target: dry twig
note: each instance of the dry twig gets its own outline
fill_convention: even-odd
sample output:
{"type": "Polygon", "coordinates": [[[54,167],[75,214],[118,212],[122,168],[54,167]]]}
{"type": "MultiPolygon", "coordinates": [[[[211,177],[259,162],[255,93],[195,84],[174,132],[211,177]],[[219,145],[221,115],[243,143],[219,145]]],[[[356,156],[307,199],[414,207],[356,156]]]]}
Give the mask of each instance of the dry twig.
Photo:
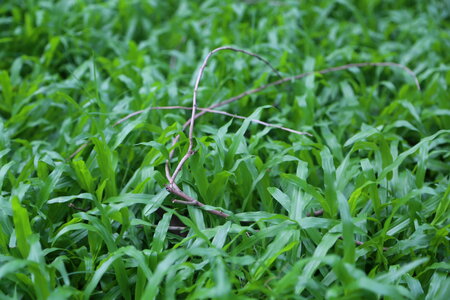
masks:
{"type": "Polygon", "coordinates": [[[318,217],[316,216],[320,216],[324,214],[324,210],[323,209],[319,209],[319,210],[311,212],[312,213],[307,213],[306,216],[308,217],[313,216],[318,217]]]}
{"type": "Polygon", "coordinates": [[[79,211],[88,212],[89,210],[90,209],[81,208],[76,206],[72,203],[69,203],[68,206],[69,207],[79,211]]]}
{"type": "MultiPolygon", "coordinates": [[[[267,127],[271,127],[279,129],[300,135],[307,135],[312,136],[310,133],[306,132],[299,131],[281,126],[266,122],[255,119],[250,119],[246,117],[239,115],[233,114],[223,111],[215,110],[207,108],[197,108],[197,110],[206,112],[210,113],[219,114],[235,118],[244,120],[249,119],[251,122],[263,125],[267,127]]],[[[192,110],[192,107],[178,106],[164,106],[160,107],[151,107],[150,110],[192,110]]],[[[128,115],[115,123],[114,125],[117,125],[125,121],[131,117],[138,114],[142,113],[146,110],[141,110],[128,115]]]]}
{"type": "MultiPolygon", "coordinates": [[[[324,69],[316,71],[308,72],[293,76],[284,78],[259,87],[251,90],[248,90],[238,95],[215,104],[207,108],[210,109],[214,109],[231,103],[237,101],[246,96],[260,92],[270,87],[271,87],[283,84],[287,82],[298,80],[314,74],[324,74],[338,71],[345,70],[356,67],[359,68],[370,66],[393,67],[400,68],[410,75],[414,80],[415,84],[419,91],[422,91],[419,83],[417,77],[413,71],[407,67],[403,65],[391,62],[366,62],[364,63],[353,63],[324,69]]],[[[190,118],[183,126],[183,130],[192,123],[190,118]]],[[[195,115],[194,119],[198,118],[207,112],[203,111],[195,115]]]]}
{"type": "Polygon", "coordinates": [[[174,183],[176,178],[184,164],[189,157],[193,155],[194,136],[193,135],[195,120],[196,111],[198,107],[197,102],[197,98],[198,88],[204,71],[206,67],[208,62],[212,55],[220,51],[228,50],[236,52],[240,52],[245,54],[256,58],[262,61],[272,69],[276,73],[281,77],[280,73],[266,60],[260,56],[256,54],[240,49],[226,46],[215,49],[208,53],[204,60],[197,76],[193,92],[192,108],[192,112],[190,125],[189,130],[189,144],[187,152],[183,158],[181,159],[172,175],[168,177],[169,183],[169,188],[174,183]]]}
{"type": "MultiPolygon", "coordinates": [[[[183,126],[183,131],[189,124],[189,146],[187,152],[180,161],[172,175],[170,175],[169,160],[173,157],[174,149],[170,153],[169,158],[166,162],[166,175],[170,183],[166,187],[168,191],[172,192],[179,188],[174,183],[176,178],[184,164],[194,153],[193,150],[193,132],[195,120],[207,112],[211,112],[215,108],[237,101],[245,96],[259,92],[269,87],[279,85],[290,81],[297,80],[316,73],[323,74],[347,69],[355,67],[376,66],[388,66],[401,68],[414,78],[415,84],[420,92],[420,85],[413,71],[405,66],[396,63],[386,62],[354,63],[322,70],[315,72],[309,72],[300,74],[292,77],[284,78],[271,83],[267,84],[255,89],[249,90],[236,96],[213,105],[212,105],[206,109],[202,109],[201,113],[196,114],[197,106],[197,92],[199,83],[204,70],[211,55],[221,50],[237,50],[224,47],[218,48],[210,52],[205,59],[198,75],[194,89],[192,112],[192,116],[183,126]]],[[[198,200],[196,203],[189,201],[183,201],[183,203],[200,206],[198,200]]],[[[173,146],[177,143],[180,137],[180,134],[173,139],[173,146]]],[[[323,212],[318,211],[317,213],[322,214],[323,212]]]]}
{"type": "MultiPolygon", "coordinates": [[[[208,53],[203,62],[198,73],[193,92],[192,111],[189,132],[189,142],[188,149],[186,153],[179,162],[172,174],[170,172],[169,162],[171,157],[173,156],[174,150],[171,150],[170,157],[166,162],[166,176],[169,182],[166,186],[166,189],[170,192],[184,199],[186,201],[180,200],[174,200],[176,202],[195,206],[204,207],[205,205],[199,201],[187,195],[176,185],[175,181],[184,164],[195,152],[193,151],[194,143],[194,134],[193,134],[195,122],[196,110],[198,109],[197,100],[198,87],[204,71],[211,56],[215,53],[226,50],[243,53],[256,58],[262,61],[266,64],[276,73],[281,77],[278,71],[274,68],[271,65],[267,60],[258,55],[241,49],[226,46],[217,48],[208,53]]],[[[211,213],[225,218],[229,215],[217,210],[207,210],[211,213]]],[[[179,136],[173,140],[173,144],[177,143],[179,136]]]]}
{"type": "MultiPolygon", "coordinates": [[[[161,107],[154,107],[148,109],[179,109],[192,110],[191,117],[183,126],[184,131],[189,125],[189,143],[188,150],[178,163],[173,173],[171,174],[169,165],[170,161],[173,157],[175,149],[170,152],[168,161],[166,159],[165,170],[166,176],[169,182],[166,186],[167,191],[185,200],[173,200],[173,202],[202,207],[206,206],[204,204],[184,193],[177,185],[175,181],[184,164],[196,152],[193,151],[194,143],[194,130],[195,120],[206,113],[215,113],[241,119],[247,119],[245,117],[217,110],[213,110],[239,100],[246,96],[257,93],[268,88],[301,79],[314,74],[324,74],[348,69],[356,67],[359,68],[369,66],[394,67],[403,69],[408,74],[413,77],[415,84],[419,91],[421,90],[418,80],[414,72],[406,66],[397,63],[389,62],[379,62],[353,63],[311,72],[304,73],[294,76],[280,79],[254,89],[248,90],[238,95],[212,105],[207,108],[199,108],[197,104],[197,94],[201,78],[209,60],[214,53],[225,50],[243,53],[256,58],[270,67],[277,75],[281,77],[280,73],[266,60],[259,55],[240,49],[226,46],[217,48],[208,53],[201,66],[194,86],[192,107],[173,106],[161,107]],[[196,112],[199,109],[200,113],[196,112]]],[[[310,135],[309,133],[303,132],[257,120],[251,119],[250,121],[261,124],[265,126],[277,128],[297,134],[303,134],[310,135]]],[[[130,114],[116,122],[113,126],[120,124],[130,118],[146,111],[147,110],[141,110],[130,114]]],[[[211,213],[225,218],[229,215],[217,210],[207,210],[211,213]]],[[[78,148],[69,158],[69,160],[87,146],[87,142],[78,148]]],[[[312,215],[318,216],[323,214],[323,210],[319,210],[307,215],[308,216],[312,215]]],[[[172,141],[173,146],[181,139],[179,134],[172,141]]]]}

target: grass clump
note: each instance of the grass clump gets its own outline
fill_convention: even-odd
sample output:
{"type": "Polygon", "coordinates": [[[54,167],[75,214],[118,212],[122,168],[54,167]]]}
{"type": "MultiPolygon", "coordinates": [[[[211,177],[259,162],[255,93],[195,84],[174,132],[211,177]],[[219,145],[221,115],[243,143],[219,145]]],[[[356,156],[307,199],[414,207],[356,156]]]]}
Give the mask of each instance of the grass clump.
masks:
{"type": "Polygon", "coordinates": [[[237,4],[225,1],[51,1],[3,2],[0,9],[0,299],[87,299],[91,298],[162,299],[442,299],[449,293],[450,109],[448,90],[450,78],[448,5],[440,1],[412,4],[405,1],[359,2],[325,0],[317,2],[277,1],[250,1],[237,4]],[[222,114],[206,113],[188,130],[194,87],[202,60],[212,49],[228,44],[251,51],[274,67],[278,73],[259,60],[240,53],[223,52],[211,58],[196,92],[199,113],[218,109],[222,114]],[[411,68],[422,91],[404,67],[395,67],[393,63],[411,68]]]}

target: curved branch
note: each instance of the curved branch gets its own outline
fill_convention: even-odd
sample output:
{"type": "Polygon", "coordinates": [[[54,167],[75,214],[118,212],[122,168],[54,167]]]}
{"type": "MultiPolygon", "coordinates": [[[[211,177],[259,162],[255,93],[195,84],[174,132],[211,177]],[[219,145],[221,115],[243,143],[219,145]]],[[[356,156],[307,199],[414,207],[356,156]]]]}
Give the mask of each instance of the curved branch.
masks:
{"type": "MultiPolygon", "coordinates": [[[[215,104],[208,107],[208,109],[212,109],[220,107],[239,100],[244,97],[253,94],[257,93],[270,87],[280,85],[290,81],[298,80],[317,73],[319,74],[323,74],[349,69],[355,67],[360,68],[370,66],[393,67],[400,68],[410,75],[413,79],[418,90],[421,91],[421,88],[418,79],[416,75],[412,70],[405,66],[397,63],[389,62],[366,62],[364,63],[355,63],[347,64],[335,67],[328,68],[316,71],[308,72],[293,76],[284,78],[259,87],[251,90],[248,90],[238,95],[215,104]]],[[[183,130],[191,124],[192,116],[183,126],[183,130]]],[[[194,116],[194,120],[205,114],[205,112],[200,112],[194,116]]]]}
{"type": "MultiPolygon", "coordinates": [[[[192,112],[190,125],[189,132],[189,145],[188,150],[184,157],[181,159],[172,175],[168,179],[171,185],[173,184],[183,165],[189,157],[193,155],[193,147],[194,143],[193,138],[193,134],[195,122],[195,118],[197,107],[197,97],[198,89],[204,70],[206,67],[208,62],[212,55],[220,51],[228,50],[236,52],[240,52],[256,58],[260,60],[269,66],[277,75],[281,77],[280,73],[266,60],[260,56],[256,54],[240,49],[228,46],[224,46],[215,49],[208,53],[203,62],[201,66],[198,74],[196,80],[193,92],[192,108],[192,112]]],[[[168,167],[166,163],[166,174],[168,167]]]]}

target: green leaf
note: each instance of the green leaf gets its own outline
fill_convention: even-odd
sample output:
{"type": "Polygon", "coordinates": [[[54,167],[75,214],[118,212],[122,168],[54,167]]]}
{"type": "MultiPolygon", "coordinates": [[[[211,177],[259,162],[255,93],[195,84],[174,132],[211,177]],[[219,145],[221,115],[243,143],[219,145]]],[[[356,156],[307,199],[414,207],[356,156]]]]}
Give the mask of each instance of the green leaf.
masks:
{"type": "Polygon", "coordinates": [[[115,173],[115,169],[113,163],[113,154],[111,150],[105,142],[100,140],[96,138],[91,138],[95,146],[95,150],[97,153],[97,160],[103,180],[107,180],[106,185],[106,193],[107,197],[112,197],[117,195],[116,178],[115,173]]]}
{"type": "MultiPolygon", "coordinates": [[[[295,287],[295,293],[300,294],[304,289],[307,281],[313,274],[316,270],[320,264],[320,260],[315,260],[308,263],[305,267],[302,273],[298,278],[295,287]]],[[[313,257],[316,258],[321,258],[325,256],[330,248],[334,245],[339,237],[339,235],[331,233],[327,233],[318,245],[314,252],[313,257]]]]}
{"type": "Polygon", "coordinates": [[[94,193],[95,189],[95,183],[94,179],[86,165],[84,161],[80,159],[79,159],[72,161],[72,168],[74,169],[78,182],[79,183],[81,188],[90,193],[94,193]]]}
{"type": "Polygon", "coordinates": [[[82,193],[82,194],[70,196],[63,196],[54,198],[47,201],[48,204],[61,203],[63,203],[71,201],[75,199],[86,199],[93,200],[94,198],[95,197],[91,194],[87,193],[82,193]]]}
{"type": "Polygon", "coordinates": [[[152,243],[152,250],[156,253],[160,253],[163,249],[164,244],[169,226],[170,222],[172,218],[172,213],[170,212],[166,212],[156,228],[152,243]]]}
{"type": "Polygon", "coordinates": [[[333,217],[337,216],[338,199],[336,191],[337,186],[336,185],[336,175],[335,168],[332,156],[328,148],[326,146],[320,153],[322,160],[322,166],[324,173],[325,195],[325,199],[327,200],[329,209],[330,209],[329,214],[333,217]]]}
{"type": "Polygon", "coordinates": [[[325,200],[325,197],[312,185],[308,184],[305,180],[301,179],[294,175],[288,174],[282,174],[281,176],[304,190],[305,192],[309,194],[319,202],[325,211],[331,214],[331,210],[329,201],[325,200]]]}
{"type": "Polygon", "coordinates": [[[10,80],[9,75],[7,72],[2,70],[1,72],[0,70],[0,81],[1,93],[3,101],[0,105],[0,109],[5,111],[7,112],[11,112],[12,108],[13,100],[13,88],[10,80]]]}
{"type": "Polygon", "coordinates": [[[273,196],[274,199],[278,201],[283,208],[288,212],[290,211],[290,206],[291,206],[289,197],[284,193],[275,187],[269,187],[268,189],[269,193],[273,196]]]}
{"type": "Polygon", "coordinates": [[[30,246],[28,240],[32,233],[31,227],[29,222],[29,218],[27,210],[21,206],[20,202],[17,196],[13,196],[11,200],[11,204],[13,212],[13,218],[15,231],[16,233],[17,245],[21,254],[23,258],[27,258],[30,250],[30,246]]]}

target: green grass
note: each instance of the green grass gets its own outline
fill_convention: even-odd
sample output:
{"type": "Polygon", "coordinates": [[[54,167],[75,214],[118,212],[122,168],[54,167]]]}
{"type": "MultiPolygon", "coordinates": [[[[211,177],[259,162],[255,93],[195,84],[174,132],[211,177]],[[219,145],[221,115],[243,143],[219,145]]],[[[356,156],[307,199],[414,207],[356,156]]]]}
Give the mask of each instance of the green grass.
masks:
{"type": "MultiPolygon", "coordinates": [[[[0,2],[0,299],[420,299],[445,299],[450,292],[449,265],[450,165],[450,6],[448,1],[130,1],[27,1],[0,2]],[[184,192],[211,207],[221,209],[231,216],[225,219],[197,207],[174,203],[166,188],[164,165],[172,148],[176,151],[170,166],[174,168],[188,148],[188,133],[181,130],[191,111],[147,109],[156,106],[191,106],[193,88],[200,65],[209,51],[228,44],[263,56],[286,77],[350,63],[388,61],[406,65],[416,73],[422,89],[419,93],[412,78],[400,68],[368,67],[315,75],[264,90],[219,109],[313,134],[307,137],[221,115],[207,114],[197,120],[195,127],[195,155],[188,160],[176,182],[184,192]],[[140,109],[146,111],[114,126],[116,121],[140,109]],[[182,137],[173,148],[170,140],[180,133],[182,137]],[[325,214],[308,217],[309,213],[322,209],[325,214]],[[70,157],[82,144],[86,147],[70,157]]],[[[240,53],[222,52],[214,55],[206,68],[197,99],[202,108],[279,79],[264,63],[240,53]]]]}

